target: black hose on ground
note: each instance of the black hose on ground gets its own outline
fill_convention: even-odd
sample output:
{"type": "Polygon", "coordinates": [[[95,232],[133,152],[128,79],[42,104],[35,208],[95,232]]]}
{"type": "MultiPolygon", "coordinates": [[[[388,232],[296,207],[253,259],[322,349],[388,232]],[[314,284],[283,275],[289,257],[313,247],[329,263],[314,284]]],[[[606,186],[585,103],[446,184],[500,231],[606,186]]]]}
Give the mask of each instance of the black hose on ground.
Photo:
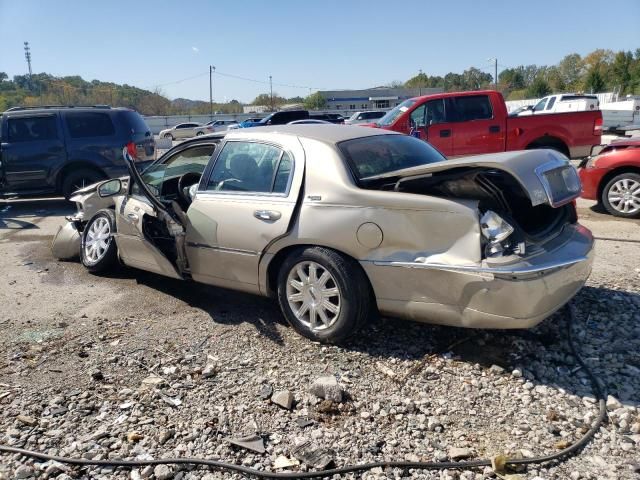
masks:
{"type": "MultiPolygon", "coordinates": [[[[369,470],[376,468],[393,468],[430,470],[439,469],[465,469],[477,467],[492,466],[491,460],[481,459],[468,461],[430,462],[388,461],[373,462],[330,469],[321,471],[303,472],[276,472],[262,471],[238,465],[220,461],[197,458],[178,458],[143,460],[94,460],[78,458],[61,457],[15,447],[0,445],[0,452],[18,454],[44,461],[51,460],[70,465],[101,467],[142,467],[165,464],[203,466],[211,467],[227,471],[240,473],[261,478],[325,478],[330,476],[369,470]]],[[[575,320],[575,308],[572,304],[565,307],[568,314],[567,331],[567,339],[573,356],[588,375],[598,402],[599,412],[597,419],[581,439],[568,447],[554,454],[529,458],[518,458],[506,459],[505,465],[523,465],[538,464],[563,459],[576,453],[580,450],[591,440],[602,424],[606,416],[606,406],[604,393],[597,379],[579,354],[574,343],[572,335],[572,325],[575,320]]]]}

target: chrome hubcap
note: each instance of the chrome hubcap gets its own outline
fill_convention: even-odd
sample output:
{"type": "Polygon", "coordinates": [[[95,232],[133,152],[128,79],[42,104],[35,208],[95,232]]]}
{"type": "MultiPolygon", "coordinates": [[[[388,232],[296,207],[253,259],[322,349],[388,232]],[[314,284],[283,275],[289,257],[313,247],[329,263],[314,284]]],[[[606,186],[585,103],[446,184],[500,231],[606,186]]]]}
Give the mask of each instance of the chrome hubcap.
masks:
{"type": "Polygon", "coordinates": [[[85,238],[84,249],[85,258],[91,263],[96,263],[104,257],[111,241],[110,223],[105,217],[100,217],[91,224],[85,238]]]}
{"type": "Polygon", "coordinates": [[[608,202],[618,211],[624,213],[635,213],[640,211],[640,182],[634,180],[629,178],[623,178],[613,184],[608,193],[608,202]]]}
{"type": "Polygon", "coordinates": [[[289,307],[299,321],[312,330],[319,331],[324,330],[332,326],[336,321],[340,312],[341,304],[341,294],[333,276],[321,265],[312,261],[305,261],[299,263],[292,268],[288,276],[286,290],[289,307]]]}

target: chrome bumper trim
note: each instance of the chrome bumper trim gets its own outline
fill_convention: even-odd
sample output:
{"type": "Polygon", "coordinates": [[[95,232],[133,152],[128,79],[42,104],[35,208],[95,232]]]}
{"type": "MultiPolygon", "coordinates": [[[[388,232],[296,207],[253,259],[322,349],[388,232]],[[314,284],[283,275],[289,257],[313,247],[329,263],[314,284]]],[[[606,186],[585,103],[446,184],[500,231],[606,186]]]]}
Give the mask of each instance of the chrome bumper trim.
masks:
{"type": "Polygon", "coordinates": [[[374,261],[374,264],[380,266],[389,266],[409,268],[431,269],[464,273],[474,275],[486,276],[492,278],[493,276],[512,277],[512,279],[522,279],[522,277],[537,276],[542,276],[552,271],[568,267],[589,259],[585,256],[580,256],[575,258],[563,261],[516,267],[509,266],[501,267],[487,267],[471,265],[451,265],[431,263],[413,262],[396,262],[374,261]]]}

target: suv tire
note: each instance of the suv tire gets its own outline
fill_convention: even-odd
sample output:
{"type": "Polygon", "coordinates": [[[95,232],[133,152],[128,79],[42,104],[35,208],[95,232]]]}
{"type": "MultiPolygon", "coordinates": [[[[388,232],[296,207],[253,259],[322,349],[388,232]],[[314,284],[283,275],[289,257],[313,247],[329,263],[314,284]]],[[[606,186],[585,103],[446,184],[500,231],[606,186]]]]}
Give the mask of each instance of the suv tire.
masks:
{"type": "Polygon", "coordinates": [[[68,172],[63,178],[61,186],[61,192],[67,201],[76,190],[95,183],[106,178],[102,173],[89,169],[79,169],[68,172]]]}
{"type": "Polygon", "coordinates": [[[320,247],[310,247],[292,252],[284,261],[279,271],[277,286],[277,294],[280,307],[288,323],[300,334],[310,339],[324,343],[338,343],[355,333],[370,317],[373,312],[373,295],[367,278],[359,263],[333,250],[320,247]]]}
{"type": "Polygon", "coordinates": [[[80,258],[83,265],[87,270],[93,273],[103,273],[112,270],[117,263],[117,247],[114,238],[114,234],[116,230],[115,215],[113,209],[104,209],[97,212],[87,223],[83,231],[81,239],[80,258]]]}

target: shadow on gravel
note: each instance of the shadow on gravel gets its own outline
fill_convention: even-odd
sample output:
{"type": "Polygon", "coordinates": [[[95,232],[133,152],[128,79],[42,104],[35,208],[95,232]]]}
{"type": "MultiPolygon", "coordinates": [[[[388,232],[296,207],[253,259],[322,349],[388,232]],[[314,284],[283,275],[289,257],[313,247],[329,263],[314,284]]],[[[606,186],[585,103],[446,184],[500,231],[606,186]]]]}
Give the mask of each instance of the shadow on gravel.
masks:
{"type": "Polygon", "coordinates": [[[183,301],[191,307],[200,309],[208,314],[214,323],[226,325],[237,325],[245,322],[252,324],[261,335],[279,345],[285,345],[282,337],[275,324],[284,322],[276,305],[270,300],[266,298],[198,283],[175,280],[151,273],[127,268],[121,268],[109,275],[110,278],[133,279],[138,283],[183,301]]]}
{"type": "MultiPolygon", "coordinates": [[[[398,320],[384,319],[367,330],[343,347],[383,359],[410,360],[423,360],[427,365],[430,356],[451,358],[455,361],[478,364],[486,368],[496,365],[508,373],[515,369],[522,371],[526,379],[541,385],[553,386],[579,396],[593,396],[589,379],[572,356],[567,340],[567,328],[568,316],[563,309],[533,329],[527,330],[476,330],[426,325],[398,320]]],[[[572,327],[573,337],[581,355],[603,383],[607,392],[628,404],[640,405],[640,313],[640,295],[632,292],[585,286],[573,301],[577,309],[576,321],[572,327]]],[[[419,368],[414,375],[425,375],[419,368]]]]}
{"type": "Polygon", "coordinates": [[[74,209],[74,204],[61,198],[51,198],[43,199],[34,199],[0,200],[0,229],[22,230],[27,229],[38,229],[36,222],[32,222],[26,219],[34,218],[34,220],[43,217],[67,215],[73,213],[74,209]]]}

